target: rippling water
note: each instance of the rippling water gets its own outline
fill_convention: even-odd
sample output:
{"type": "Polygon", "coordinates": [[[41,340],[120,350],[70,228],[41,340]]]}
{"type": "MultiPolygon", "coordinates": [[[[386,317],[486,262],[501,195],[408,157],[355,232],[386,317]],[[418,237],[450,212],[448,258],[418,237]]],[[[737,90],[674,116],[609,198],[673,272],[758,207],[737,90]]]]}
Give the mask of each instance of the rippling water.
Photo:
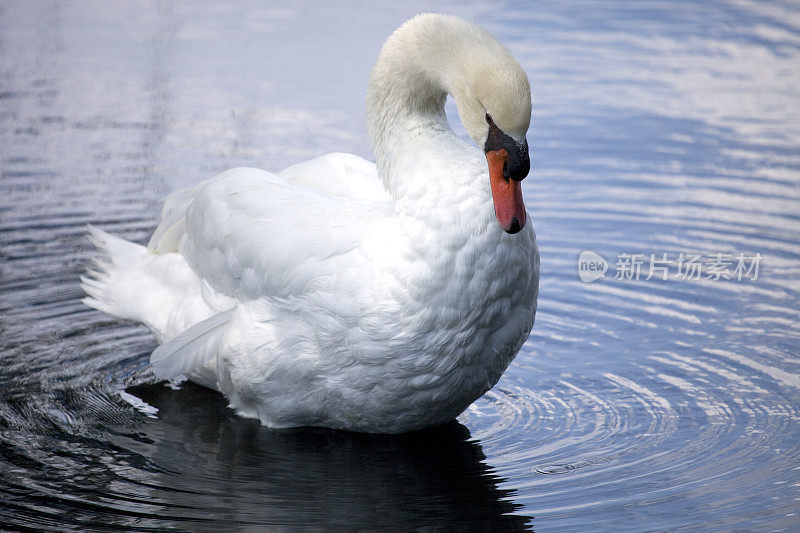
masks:
{"type": "Polygon", "coordinates": [[[229,167],[247,165],[273,169],[335,149],[370,156],[362,128],[365,79],[382,40],[404,19],[427,6],[385,4],[331,8],[313,4],[267,8],[248,4],[142,2],[108,7],[103,2],[0,3],[0,314],[0,528],[148,530],[169,527],[191,530],[247,529],[266,524],[400,528],[465,525],[548,530],[623,529],[800,529],[800,11],[795,3],[560,3],[439,6],[484,24],[509,45],[530,75],[534,87],[533,173],[523,184],[542,250],[540,308],[533,334],[498,386],[447,427],[405,436],[368,436],[321,430],[271,431],[232,415],[220,396],[190,384],[174,389],[153,381],[146,364],[155,342],[143,327],[113,319],[83,306],[77,279],[92,255],[84,230],[88,222],[141,243],[155,227],[163,195],[229,167]],[[578,277],[578,257],[586,250],[608,266],[604,277],[588,283],[578,277]],[[699,279],[680,274],[692,255],[703,268],[699,279]],[[750,272],[735,270],[740,253],[750,272]]]}

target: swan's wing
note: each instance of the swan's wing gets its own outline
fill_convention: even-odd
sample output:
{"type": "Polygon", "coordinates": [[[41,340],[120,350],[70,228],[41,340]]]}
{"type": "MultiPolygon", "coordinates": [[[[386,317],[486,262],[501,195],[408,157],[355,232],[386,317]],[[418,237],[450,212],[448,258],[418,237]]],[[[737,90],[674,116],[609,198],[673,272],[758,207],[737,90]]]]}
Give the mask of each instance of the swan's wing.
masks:
{"type": "Polygon", "coordinates": [[[343,274],[346,270],[364,268],[363,259],[357,251],[364,235],[386,218],[391,211],[391,204],[388,200],[378,201],[328,194],[318,189],[291,182],[277,175],[256,169],[240,168],[228,171],[206,182],[199,187],[185,211],[183,234],[179,239],[179,250],[196,274],[218,292],[244,301],[264,297],[288,297],[302,294],[312,286],[327,283],[343,274]]]}
{"type": "MultiPolygon", "coordinates": [[[[337,279],[349,271],[361,269],[364,265],[357,251],[364,234],[391,213],[391,203],[378,180],[374,164],[348,154],[331,154],[290,167],[279,175],[248,168],[233,169],[194,187],[173,193],[165,201],[161,221],[147,248],[156,254],[180,253],[204,285],[239,302],[265,297],[282,298],[301,295],[305,291],[337,283],[337,279]]],[[[222,333],[238,305],[194,325],[157,349],[150,358],[156,375],[169,379],[201,368],[217,354],[222,333]]]]}
{"type": "Polygon", "coordinates": [[[345,198],[370,201],[382,201],[389,200],[390,196],[379,179],[375,164],[355,155],[343,153],[330,153],[320,157],[290,166],[277,174],[291,182],[301,184],[327,194],[345,198]]]}

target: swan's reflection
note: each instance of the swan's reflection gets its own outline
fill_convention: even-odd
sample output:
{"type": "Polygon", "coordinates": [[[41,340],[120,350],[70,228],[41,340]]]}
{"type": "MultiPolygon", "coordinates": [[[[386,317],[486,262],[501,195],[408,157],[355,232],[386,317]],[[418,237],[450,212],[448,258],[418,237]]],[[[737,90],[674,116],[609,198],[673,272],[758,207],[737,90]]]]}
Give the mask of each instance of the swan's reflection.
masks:
{"type": "Polygon", "coordinates": [[[155,442],[156,450],[151,459],[166,471],[157,482],[162,488],[155,497],[171,508],[167,513],[181,523],[181,515],[201,522],[193,522],[190,529],[218,529],[217,520],[246,526],[271,525],[343,527],[360,529],[377,527],[404,530],[429,526],[451,529],[527,529],[531,518],[510,514],[520,507],[509,500],[512,491],[499,489],[479,445],[471,441],[467,428],[455,422],[430,430],[399,436],[366,435],[321,429],[268,430],[256,421],[241,419],[226,408],[222,396],[187,382],[179,392],[157,384],[134,387],[128,391],[159,409],[158,419],[146,422],[142,438],[155,442]],[[204,518],[215,522],[205,524],[204,518]]]}

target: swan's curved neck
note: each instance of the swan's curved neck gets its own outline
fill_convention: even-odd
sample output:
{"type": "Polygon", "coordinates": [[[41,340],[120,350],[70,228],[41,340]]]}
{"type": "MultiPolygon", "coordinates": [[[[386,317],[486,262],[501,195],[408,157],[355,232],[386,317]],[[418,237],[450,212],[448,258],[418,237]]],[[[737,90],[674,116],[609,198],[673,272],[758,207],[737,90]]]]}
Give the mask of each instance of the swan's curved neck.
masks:
{"type": "Polygon", "coordinates": [[[444,110],[447,94],[459,90],[453,86],[451,73],[458,69],[453,63],[453,47],[444,45],[448,42],[446,34],[448,25],[414,24],[412,20],[397,31],[386,41],[371,74],[366,97],[366,112],[368,132],[376,157],[379,174],[388,190],[394,194],[399,193],[394,175],[399,172],[404,152],[426,153],[426,147],[432,146],[431,137],[456,137],[449,125],[444,110]]]}

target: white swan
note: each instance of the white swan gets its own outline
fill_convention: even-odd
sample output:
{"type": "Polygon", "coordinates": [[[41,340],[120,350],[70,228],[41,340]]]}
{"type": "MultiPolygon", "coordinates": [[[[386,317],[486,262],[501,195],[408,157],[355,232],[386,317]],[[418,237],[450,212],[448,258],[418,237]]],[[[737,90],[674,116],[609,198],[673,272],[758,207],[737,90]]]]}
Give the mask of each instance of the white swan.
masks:
{"type": "Polygon", "coordinates": [[[108,255],[83,281],[87,305],[117,316],[144,322],[161,343],[150,359],[157,377],[172,378],[182,375],[225,394],[235,411],[271,427],[322,426],[360,431],[397,433],[448,422],[494,385],[519,350],[533,326],[538,289],[539,259],[535,236],[522,203],[520,181],[529,171],[526,137],[532,105],[528,78],[507,49],[483,28],[451,16],[427,14],[410,19],[388,38],[372,71],[367,94],[367,119],[378,167],[354,155],[330,154],[274,173],[239,167],[166,198],[162,221],[145,248],[92,228],[93,241],[108,255]],[[447,93],[453,95],[466,130],[482,151],[458,139],[447,123],[444,108],[447,93]]]}

